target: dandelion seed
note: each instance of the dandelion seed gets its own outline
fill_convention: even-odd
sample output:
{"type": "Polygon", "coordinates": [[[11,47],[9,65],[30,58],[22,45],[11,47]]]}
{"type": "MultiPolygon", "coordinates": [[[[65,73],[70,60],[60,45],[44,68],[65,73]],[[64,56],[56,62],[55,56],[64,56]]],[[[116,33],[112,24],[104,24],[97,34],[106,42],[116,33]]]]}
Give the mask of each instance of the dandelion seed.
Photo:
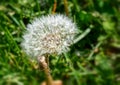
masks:
{"type": "Polygon", "coordinates": [[[38,56],[40,56],[46,54],[50,54],[50,55],[54,54],[58,54],[58,55],[64,52],[70,51],[69,50],[69,46],[73,44],[73,41],[75,37],[78,32],[78,30],[75,24],[75,23],[72,22],[72,20],[65,16],[64,15],[56,14],[57,15],[53,15],[43,16],[39,18],[37,18],[30,24],[28,24],[26,31],[23,36],[23,40],[24,39],[22,43],[21,44],[22,47],[27,54],[36,58],[38,56]]]}

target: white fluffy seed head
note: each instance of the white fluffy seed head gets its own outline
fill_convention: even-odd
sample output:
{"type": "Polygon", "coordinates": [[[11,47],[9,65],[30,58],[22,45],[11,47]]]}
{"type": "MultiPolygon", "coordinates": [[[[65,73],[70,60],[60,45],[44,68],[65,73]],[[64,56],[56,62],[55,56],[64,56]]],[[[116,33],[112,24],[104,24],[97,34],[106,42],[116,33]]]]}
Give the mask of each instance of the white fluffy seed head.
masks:
{"type": "Polygon", "coordinates": [[[75,23],[72,22],[72,20],[65,16],[64,15],[56,14],[57,15],[53,15],[43,16],[39,18],[37,18],[30,24],[28,24],[26,31],[23,36],[23,40],[24,39],[22,43],[21,44],[22,47],[26,53],[30,56],[36,57],[47,54],[53,55],[51,54],[56,54],[58,55],[64,52],[70,51],[69,50],[69,46],[74,43],[73,42],[75,36],[78,32],[78,30],[75,24],[75,23]]]}

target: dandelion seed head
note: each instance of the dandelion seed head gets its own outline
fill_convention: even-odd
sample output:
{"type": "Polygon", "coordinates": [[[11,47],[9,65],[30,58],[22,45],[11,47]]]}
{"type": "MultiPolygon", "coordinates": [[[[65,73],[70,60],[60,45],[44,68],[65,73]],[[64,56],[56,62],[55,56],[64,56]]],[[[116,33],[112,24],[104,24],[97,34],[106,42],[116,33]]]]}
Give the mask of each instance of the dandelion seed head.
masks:
{"type": "Polygon", "coordinates": [[[46,54],[50,54],[50,55],[54,54],[58,54],[58,55],[64,52],[70,51],[69,50],[69,46],[73,44],[73,41],[75,37],[78,32],[78,30],[75,24],[75,23],[72,22],[72,20],[65,16],[64,15],[56,14],[57,15],[53,15],[43,16],[39,18],[36,18],[32,23],[27,25],[26,31],[23,36],[23,40],[21,44],[22,47],[25,52],[29,55],[35,57],[40,56],[46,54]]]}

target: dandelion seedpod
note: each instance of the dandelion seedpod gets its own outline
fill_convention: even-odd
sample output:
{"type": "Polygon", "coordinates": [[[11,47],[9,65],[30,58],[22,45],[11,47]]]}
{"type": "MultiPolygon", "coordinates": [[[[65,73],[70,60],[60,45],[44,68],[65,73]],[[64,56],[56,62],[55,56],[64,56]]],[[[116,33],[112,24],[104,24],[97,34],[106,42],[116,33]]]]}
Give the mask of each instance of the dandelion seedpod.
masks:
{"type": "Polygon", "coordinates": [[[31,56],[37,58],[35,57],[43,55],[47,54],[51,54],[49,55],[56,54],[58,55],[64,52],[70,51],[69,50],[69,46],[74,43],[73,42],[75,36],[78,32],[78,30],[75,24],[75,23],[72,22],[72,20],[65,16],[63,15],[58,14],[54,15],[51,15],[43,16],[39,18],[37,18],[30,23],[32,24],[28,24],[26,30],[26,31],[23,36],[23,40],[21,44],[22,47],[27,54],[31,56]]]}

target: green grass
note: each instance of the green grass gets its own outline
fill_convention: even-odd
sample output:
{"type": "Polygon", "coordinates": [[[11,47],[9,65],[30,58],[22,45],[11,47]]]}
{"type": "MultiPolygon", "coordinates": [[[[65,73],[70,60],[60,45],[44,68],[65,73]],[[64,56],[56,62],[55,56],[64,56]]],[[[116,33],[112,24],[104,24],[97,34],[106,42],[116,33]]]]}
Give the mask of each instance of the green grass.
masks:
{"type": "MultiPolygon", "coordinates": [[[[60,56],[51,56],[50,59],[50,66],[53,78],[63,80],[64,84],[65,85],[120,85],[120,29],[120,1],[118,0],[82,0],[84,1],[76,0],[68,0],[68,4],[69,16],[71,18],[76,22],[81,34],[80,39],[77,43],[72,46],[71,47],[71,51],[60,56]]],[[[37,68],[37,64],[34,62],[30,61],[28,56],[23,52],[20,46],[20,44],[22,40],[22,35],[25,29],[26,29],[26,25],[32,21],[35,17],[39,17],[43,15],[51,14],[54,2],[53,0],[10,0],[4,1],[6,0],[1,0],[0,5],[0,85],[40,85],[41,82],[45,80],[45,76],[43,71],[38,69],[37,68]]],[[[56,13],[58,13],[65,14],[64,3],[63,5],[63,0],[57,0],[57,8],[56,13]]]]}

